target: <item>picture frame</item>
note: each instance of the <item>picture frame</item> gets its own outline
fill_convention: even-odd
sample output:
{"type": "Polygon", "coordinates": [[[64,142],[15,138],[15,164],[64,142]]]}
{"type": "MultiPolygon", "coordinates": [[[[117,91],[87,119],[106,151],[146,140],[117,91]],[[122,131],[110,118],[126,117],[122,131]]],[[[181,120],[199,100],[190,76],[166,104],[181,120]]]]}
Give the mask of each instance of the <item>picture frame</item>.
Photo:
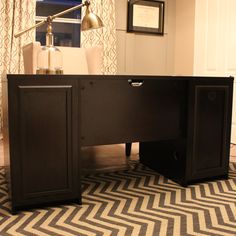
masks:
{"type": "Polygon", "coordinates": [[[128,0],[128,6],[127,27],[127,32],[131,32],[148,33],[153,34],[164,35],[164,17],[165,3],[164,1],[154,0],[128,0]]]}

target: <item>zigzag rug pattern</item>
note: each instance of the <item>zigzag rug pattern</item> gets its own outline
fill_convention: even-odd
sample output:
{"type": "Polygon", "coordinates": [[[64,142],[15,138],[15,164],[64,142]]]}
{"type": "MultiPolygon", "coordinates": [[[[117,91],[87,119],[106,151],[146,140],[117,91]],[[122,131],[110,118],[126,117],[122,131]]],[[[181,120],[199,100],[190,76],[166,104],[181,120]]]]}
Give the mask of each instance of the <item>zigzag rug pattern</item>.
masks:
{"type": "Polygon", "coordinates": [[[9,212],[9,202],[4,174],[4,168],[0,169],[0,236],[20,235],[60,236],[99,236],[103,235],[120,236],[161,236],[210,235],[219,236],[236,235],[236,163],[230,163],[230,173],[228,180],[220,180],[191,185],[186,188],[184,188],[144,166],[135,162],[132,169],[117,172],[88,175],[83,178],[83,205],[81,206],[75,204],[65,205],[22,212],[17,215],[11,215],[9,212]]]}

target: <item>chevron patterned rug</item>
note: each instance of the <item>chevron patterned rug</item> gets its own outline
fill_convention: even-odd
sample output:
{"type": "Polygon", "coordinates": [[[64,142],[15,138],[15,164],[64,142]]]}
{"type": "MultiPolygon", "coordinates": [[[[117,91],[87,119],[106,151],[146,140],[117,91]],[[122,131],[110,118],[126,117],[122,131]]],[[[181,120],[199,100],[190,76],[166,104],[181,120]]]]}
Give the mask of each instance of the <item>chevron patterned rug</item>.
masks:
{"type": "Polygon", "coordinates": [[[184,188],[144,166],[135,162],[131,169],[109,173],[103,173],[88,175],[83,178],[83,205],[81,206],[75,204],[65,205],[22,212],[14,216],[9,213],[9,200],[7,194],[6,182],[4,176],[4,168],[0,169],[0,236],[20,235],[61,236],[100,236],[105,235],[118,236],[161,236],[210,235],[219,236],[236,235],[236,163],[230,163],[230,178],[227,180],[221,180],[191,185],[186,188],[184,188]]]}

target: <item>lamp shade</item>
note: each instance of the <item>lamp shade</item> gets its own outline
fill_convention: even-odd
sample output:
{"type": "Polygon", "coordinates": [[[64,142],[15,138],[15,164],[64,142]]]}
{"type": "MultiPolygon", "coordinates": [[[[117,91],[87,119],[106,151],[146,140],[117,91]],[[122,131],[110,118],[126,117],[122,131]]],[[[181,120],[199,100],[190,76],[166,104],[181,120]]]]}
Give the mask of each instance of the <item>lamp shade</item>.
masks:
{"type": "Polygon", "coordinates": [[[89,6],[87,6],[85,15],[82,20],[81,28],[83,31],[92,29],[96,29],[100,28],[104,26],[102,20],[95,14],[90,11],[89,6]]]}

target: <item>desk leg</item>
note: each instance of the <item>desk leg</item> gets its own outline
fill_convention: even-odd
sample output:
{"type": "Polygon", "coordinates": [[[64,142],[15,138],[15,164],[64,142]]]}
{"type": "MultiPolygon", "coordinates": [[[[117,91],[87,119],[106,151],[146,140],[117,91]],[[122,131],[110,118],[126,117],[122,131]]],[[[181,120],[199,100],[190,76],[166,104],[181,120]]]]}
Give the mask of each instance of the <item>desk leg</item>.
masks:
{"type": "Polygon", "coordinates": [[[125,145],[125,149],[126,157],[129,157],[131,153],[132,143],[126,143],[125,145]]]}

